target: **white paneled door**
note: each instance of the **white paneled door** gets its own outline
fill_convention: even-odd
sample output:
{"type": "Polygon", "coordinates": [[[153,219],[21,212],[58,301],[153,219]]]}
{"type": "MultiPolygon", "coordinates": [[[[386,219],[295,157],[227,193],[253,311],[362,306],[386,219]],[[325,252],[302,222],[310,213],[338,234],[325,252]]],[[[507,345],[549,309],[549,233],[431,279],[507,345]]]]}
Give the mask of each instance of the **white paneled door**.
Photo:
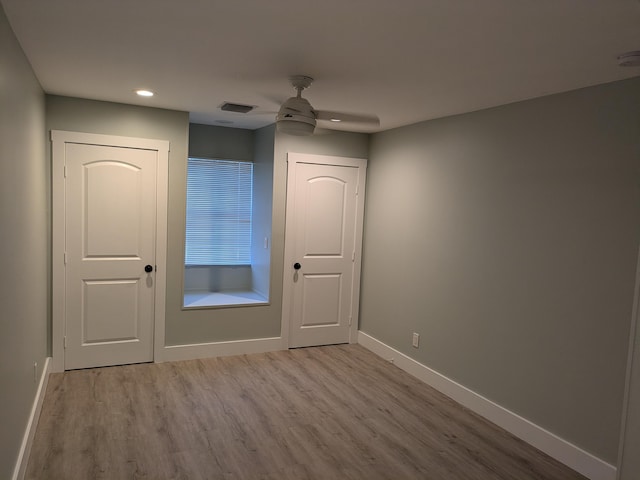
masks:
{"type": "Polygon", "coordinates": [[[153,361],[156,252],[156,219],[158,151],[119,146],[73,143],[67,141],[64,145],[64,227],[65,248],[64,258],[64,369],[72,369],[153,361]]]}
{"type": "Polygon", "coordinates": [[[296,347],[356,342],[360,270],[360,261],[366,160],[290,153],[288,157],[288,173],[285,254],[284,315],[284,325],[288,324],[289,346],[296,347]]]}

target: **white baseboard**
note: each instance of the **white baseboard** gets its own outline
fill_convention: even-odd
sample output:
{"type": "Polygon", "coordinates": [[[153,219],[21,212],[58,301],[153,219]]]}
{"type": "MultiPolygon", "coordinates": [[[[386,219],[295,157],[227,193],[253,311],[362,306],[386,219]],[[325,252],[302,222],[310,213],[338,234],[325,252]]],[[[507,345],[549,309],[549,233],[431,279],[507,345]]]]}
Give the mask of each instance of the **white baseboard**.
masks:
{"type": "Polygon", "coordinates": [[[268,352],[286,349],[281,337],[270,338],[217,342],[198,344],[167,346],[163,348],[160,356],[156,355],[156,362],[188,360],[221,356],[226,356],[268,352]]]}
{"type": "Polygon", "coordinates": [[[379,356],[393,363],[400,368],[478,414],[583,475],[592,480],[616,480],[616,468],[602,460],[522,417],[508,410],[409,357],[363,332],[359,330],[358,343],[379,356]]]}
{"type": "Polygon", "coordinates": [[[47,357],[44,365],[30,414],[25,431],[12,477],[12,480],[22,480],[25,474],[33,441],[41,411],[46,389],[48,382],[51,365],[51,357],[47,357]]]}

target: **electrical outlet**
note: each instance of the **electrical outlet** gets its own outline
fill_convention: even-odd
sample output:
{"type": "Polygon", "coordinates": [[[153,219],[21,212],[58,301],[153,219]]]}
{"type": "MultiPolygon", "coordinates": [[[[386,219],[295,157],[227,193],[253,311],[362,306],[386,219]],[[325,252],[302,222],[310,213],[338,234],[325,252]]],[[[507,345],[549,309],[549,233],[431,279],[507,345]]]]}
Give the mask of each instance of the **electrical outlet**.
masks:
{"type": "Polygon", "coordinates": [[[412,341],[412,345],[414,348],[418,348],[419,346],[419,334],[414,332],[413,334],[412,341]]]}

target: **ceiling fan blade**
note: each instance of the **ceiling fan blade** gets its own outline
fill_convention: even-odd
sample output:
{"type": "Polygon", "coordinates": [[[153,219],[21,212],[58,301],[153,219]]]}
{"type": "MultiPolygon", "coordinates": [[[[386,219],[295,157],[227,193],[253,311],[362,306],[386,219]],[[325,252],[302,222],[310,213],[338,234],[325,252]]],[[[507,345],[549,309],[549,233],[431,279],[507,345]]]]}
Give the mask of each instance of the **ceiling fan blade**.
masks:
{"type": "Polygon", "coordinates": [[[253,111],[248,113],[247,115],[267,115],[274,116],[278,113],[277,111],[257,109],[253,111]]]}
{"type": "Polygon", "coordinates": [[[380,120],[376,115],[360,114],[351,114],[338,112],[324,111],[315,111],[317,121],[318,120],[325,121],[329,121],[337,123],[357,123],[358,125],[375,128],[380,126],[380,120]]]}
{"type": "Polygon", "coordinates": [[[259,93],[260,97],[273,104],[279,106],[281,105],[286,101],[288,97],[271,94],[263,93],[259,93]]]}

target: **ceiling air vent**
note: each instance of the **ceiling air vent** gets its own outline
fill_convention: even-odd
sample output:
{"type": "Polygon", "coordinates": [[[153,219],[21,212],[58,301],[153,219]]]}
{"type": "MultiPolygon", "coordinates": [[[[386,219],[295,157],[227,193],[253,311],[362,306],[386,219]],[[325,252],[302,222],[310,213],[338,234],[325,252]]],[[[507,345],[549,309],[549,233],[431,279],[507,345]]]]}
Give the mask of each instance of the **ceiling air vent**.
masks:
{"type": "Polygon", "coordinates": [[[256,107],[250,105],[246,105],[226,102],[220,107],[221,110],[239,113],[248,113],[256,107]]]}

